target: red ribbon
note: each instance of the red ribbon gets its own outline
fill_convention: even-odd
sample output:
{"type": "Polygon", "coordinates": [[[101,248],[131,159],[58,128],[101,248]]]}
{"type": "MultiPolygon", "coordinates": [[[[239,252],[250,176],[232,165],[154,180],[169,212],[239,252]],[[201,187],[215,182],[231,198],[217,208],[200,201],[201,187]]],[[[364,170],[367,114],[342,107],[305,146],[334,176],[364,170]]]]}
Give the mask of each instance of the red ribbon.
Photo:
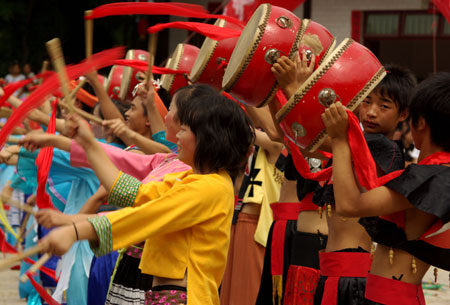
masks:
{"type": "MultiPolygon", "coordinates": [[[[114,65],[128,66],[140,71],[147,71],[148,67],[148,63],[144,61],[140,60],[132,60],[120,59],[114,61],[114,65]]],[[[189,74],[190,72],[186,70],[175,70],[162,67],[153,66],[152,69],[152,73],[155,74],[189,74]]]]}
{"type": "Polygon", "coordinates": [[[174,28],[183,29],[196,32],[202,35],[218,41],[226,39],[240,36],[242,32],[237,30],[226,28],[221,27],[209,24],[196,22],[184,22],[179,21],[175,22],[171,22],[167,23],[159,24],[152,26],[147,29],[148,33],[155,33],[163,30],[169,28],[174,28]]]}
{"type": "Polygon", "coordinates": [[[147,3],[140,2],[136,3],[124,2],[116,2],[118,3],[113,3],[102,5],[92,10],[91,15],[85,16],[86,20],[118,15],[168,15],[195,18],[220,18],[239,25],[243,25],[242,21],[236,18],[228,16],[209,14],[203,6],[183,3],[176,2],[172,3],[163,3],[145,2],[147,3]]]}
{"type": "MultiPolygon", "coordinates": [[[[53,153],[53,147],[49,146],[41,149],[35,161],[37,168],[37,182],[36,199],[36,203],[39,209],[54,208],[46,189],[47,180],[52,161],[53,153]]],[[[55,134],[56,123],[57,101],[55,100],[52,105],[53,109],[48,126],[46,133],[49,134],[55,134]]]]}
{"type": "MultiPolygon", "coordinates": [[[[28,112],[40,106],[48,95],[58,90],[60,83],[57,75],[54,74],[46,80],[34,91],[26,99],[12,114],[0,132],[0,146],[1,148],[14,128],[18,126],[27,116],[28,112]]],[[[67,66],[67,72],[69,80],[74,79],[91,71],[100,69],[112,65],[115,59],[123,57],[124,53],[124,48],[120,47],[100,52],[93,55],[91,57],[79,64],[71,66],[67,66]]]]}
{"type": "Polygon", "coordinates": [[[29,273],[25,273],[26,275],[29,279],[31,283],[38,293],[45,301],[47,303],[50,305],[62,305],[53,299],[51,295],[49,295],[45,289],[38,283],[37,283],[29,273]]]}

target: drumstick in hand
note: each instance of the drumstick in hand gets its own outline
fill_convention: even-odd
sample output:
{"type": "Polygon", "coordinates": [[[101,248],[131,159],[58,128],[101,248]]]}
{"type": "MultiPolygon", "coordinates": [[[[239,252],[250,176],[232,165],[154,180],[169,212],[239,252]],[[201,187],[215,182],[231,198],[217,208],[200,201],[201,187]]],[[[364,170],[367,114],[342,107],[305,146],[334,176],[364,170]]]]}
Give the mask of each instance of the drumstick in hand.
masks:
{"type": "Polygon", "coordinates": [[[22,283],[24,283],[28,280],[27,273],[29,274],[33,274],[34,273],[42,267],[51,257],[51,255],[47,253],[46,253],[35,263],[23,274],[19,278],[22,283]]]}
{"type": "Polygon", "coordinates": [[[40,244],[37,244],[39,245],[30,248],[23,252],[8,258],[1,260],[0,261],[0,270],[3,270],[9,268],[19,262],[26,258],[39,253],[44,249],[44,245],[40,244]]]}

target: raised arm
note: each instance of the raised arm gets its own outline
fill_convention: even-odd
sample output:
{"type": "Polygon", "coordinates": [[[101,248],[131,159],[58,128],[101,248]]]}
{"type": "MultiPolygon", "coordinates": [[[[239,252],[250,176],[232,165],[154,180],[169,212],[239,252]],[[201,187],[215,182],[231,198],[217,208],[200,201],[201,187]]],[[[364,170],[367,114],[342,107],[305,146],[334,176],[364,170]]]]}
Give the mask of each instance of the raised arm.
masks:
{"type": "Polygon", "coordinates": [[[339,102],[327,108],[322,116],[322,118],[331,139],[331,144],[333,156],[333,184],[334,194],[336,201],[336,209],[337,213],[347,217],[361,217],[386,215],[413,207],[406,198],[398,193],[388,188],[383,186],[375,188],[367,192],[362,193],[355,177],[352,165],[352,158],[347,136],[348,124],[348,116],[345,107],[339,102]]]}

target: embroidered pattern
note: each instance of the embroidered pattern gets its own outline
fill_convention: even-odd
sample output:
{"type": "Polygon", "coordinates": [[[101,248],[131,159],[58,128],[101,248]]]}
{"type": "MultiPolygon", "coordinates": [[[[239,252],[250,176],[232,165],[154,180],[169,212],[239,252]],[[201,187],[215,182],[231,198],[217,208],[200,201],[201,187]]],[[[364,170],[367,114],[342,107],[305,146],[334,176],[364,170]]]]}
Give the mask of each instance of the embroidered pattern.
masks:
{"type": "Polygon", "coordinates": [[[126,207],[133,206],[141,182],[137,179],[129,175],[121,173],[120,177],[116,181],[108,196],[107,203],[117,206],[122,207],[126,207]]]}
{"type": "Polygon", "coordinates": [[[89,218],[88,220],[92,225],[97,234],[98,238],[98,242],[89,241],[90,246],[92,250],[96,256],[101,256],[109,253],[113,251],[112,233],[111,228],[111,224],[109,220],[106,216],[99,216],[97,217],[89,218]]]}

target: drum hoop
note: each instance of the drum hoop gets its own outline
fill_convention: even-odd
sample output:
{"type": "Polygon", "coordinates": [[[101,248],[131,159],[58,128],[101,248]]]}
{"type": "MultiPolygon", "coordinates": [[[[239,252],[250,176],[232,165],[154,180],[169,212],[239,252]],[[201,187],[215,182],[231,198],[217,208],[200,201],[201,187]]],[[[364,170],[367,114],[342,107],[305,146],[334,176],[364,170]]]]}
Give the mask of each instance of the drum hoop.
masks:
{"type": "MultiPolygon", "coordinates": [[[[210,47],[208,51],[209,52],[207,57],[200,58],[200,56],[197,56],[196,61],[198,60],[202,60],[202,62],[199,69],[198,69],[194,75],[193,69],[189,77],[192,82],[196,82],[200,77],[202,75],[213,56],[217,47],[219,43],[219,41],[206,37],[205,40],[202,45],[199,52],[200,52],[203,47],[206,43],[210,41],[214,41],[214,44],[210,44],[210,47]]],[[[226,23],[226,20],[222,19],[217,19],[216,23],[215,24],[216,26],[225,27],[226,23]]],[[[194,66],[192,67],[195,67],[195,63],[194,61],[194,66]]]]}
{"type": "MultiPolygon", "coordinates": [[[[181,43],[177,45],[177,47],[171,57],[172,61],[168,64],[173,64],[172,69],[177,70],[179,69],[180,62],[183,55],[184,54],[184,50],[185,44],[181,43]],[[178,52],[179,56],[174,57],[178,52]],[[178,48],[181,48],[181,51],[178,50],[178,48]]],[[[171,88],[175,79],[175,74],[165,74],[166,77],[162,82],[163,87],[169,92],[171,88]],[[164,86],[165,82],[164,82],[165,80],[168,84],[167,88],[164,86]]],[[[167,68],[171,68],[172,67],[167,67],[167,68]]]]}
{"type": "MultiPolygon", "coordinates": [[[[123,86],[123,90],[120,91],[118,97],[123,101],[125,101],[128,95],[129,87],[131,81],[130,76],[132,73],[133,68],[126,66],[124,66],[122,74],[121,85],[122,88],[123,86]],[[128,82],[126,81],[129,80],[128,82]]],[[[134,57],[135,50],[134,49],[130,49],[127,53],[125,59],[133,59],[134,57]]]]}
{"type": "Polygon", "coordinates": [[[317,82],[332,66],[349,47],[353,43],[353,39],[346,38],[333,52],[325,62],[315,70],[307,80],[288,101],[276,114],[276,119],[279,124],[291,111],[304,97],[306,94],[317,82]]]}
{"type": "MultiPolygon", "coordinates": [[[[297,32],[296,37],[290,51],[288,55],[288,58],[294,61],[295,61],[294,57],[295,57],[299,50],[301,41],[306,31],[307,26],[306,28],[303,24],[303,22],[300,22],[300,26],[297,32]]],[[[268,94],[262,102],[258,107],[262,107],[268,104],[274,97],[279,87],[278,83],[276,80],[275,82],[268,94]]]]}
{"type": "Polygon", "coordinates": [[[239,72],[235,74],[227,84],[222,84],[223,90],[228,91],[232,89],[240,78],[246,69],[250,62],[253,56],[256,51],[258,46],[261,41],[266,29],[272,9],[272,6],[269,4],[261,4],[267,7],[262,23],[257,26],[257,29],[259,29],[259,33],[253,41],[250,48],[247,49],[247,54],[242,58],[246,59],[242,61],[237,69],[239,72]]]}
{"type": "Polygon", "coordinates": [[[334,48],[336,43],[336,38],[334,37],[332,42],[328,48],[324,53],[322,57],[319,62],[319,64],[320,66],[323,62],[330,54],[334,48]]]}
{"type": "MultiPolygon", "coordinates": [[[[355,96],[348,104],[348,105],[345,107],[351,111],[354,111],[368,94],[373,91],[385,76],[386,74],[385,68],[382,65],[377,72],[372,78],[355,96]]],[[[318,149],[325,139],[327,135],[325,127],[315,138],[311,143],[306,149],[311,153],[318,149]]]]}

